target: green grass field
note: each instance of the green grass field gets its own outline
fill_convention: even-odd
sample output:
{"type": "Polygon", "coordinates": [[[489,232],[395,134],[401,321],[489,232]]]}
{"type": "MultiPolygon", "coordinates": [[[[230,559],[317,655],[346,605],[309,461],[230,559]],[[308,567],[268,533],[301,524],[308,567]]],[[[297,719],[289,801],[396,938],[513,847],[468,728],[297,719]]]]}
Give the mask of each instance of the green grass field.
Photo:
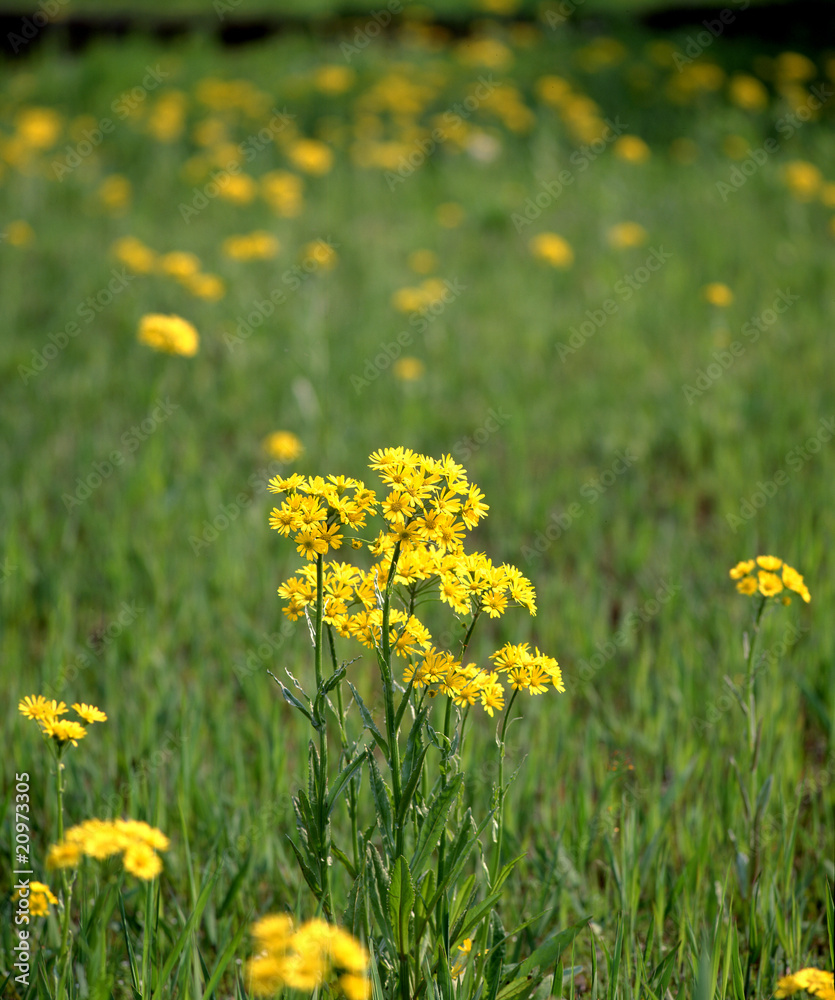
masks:
{"type": "MultiPolygon", "coordinates": [[[[0,826],[0,986],[13,965],[14,774],[30,774],[33,877],[49,881],[43,860],[55,838],[54,764],[17,701],[34,693],[99,705],[110,717],[66,756],[66,821],[127,815],[168,832],[153,968],[159,972],[220,858],[206,906],[159,985],[159,997],[200,997],[233,937],[259,915],[286,909],[308,918],[316,909],[286,838],[297,834],[290,798],[304,780],[307,732],[266,671],[312,676],[306,623],[287,624],[275,589],[300,563],[291,543],[269,530],[267,479],[279,472],[355,475],[380,489],[366,465],[371,451],[396,444],[462,462],[491,507],[470,544],[526,573],[538,591],[538,612],[480,621],[469,654],[480,661],[505,642],[530,641],[560,660],[567,692],[521,701],[522,721],[509,729],[504,860],[525,854],[498,907],[507,930],[528,922],[509,942],[507,960],[522,960],[553,933],[591,917],[562,962],[576,973],[555,996],[772,997],[778,977],[804,966],[833,969],[825,900],[832,891],[835,686],[832,565],[835,392],[831,343],[835,271],[832,64],[821,59],[810,76],[749,47],[704,46],[700,61],[675,68],[687,34],[668,44],[631,32],[614,44],[543,29],[491,29],[499,48],[457,44],[426,32],[328,42],[300,36],[226,52],[196,38],[166,50],[140,40],[94,45],[77,58],[46,48],[30,60],[0,67],[0,267],[3,476],[0,599],[4,812],[0,826]],[[813,596],[767,615],[761,640],[759,783],[774,775],[763,817],[758,895],[746,898],[744,808],[729,759],[745,759],[745,722],[722,677],[741,682],[752,599],[736,593],[729,567],[762,552],[778,555],[802,572],[813,596]],[[159,254],[188,251],[224,283],[222,298],[201,298],[170,274],[130,269],[112,249],[130,235],[159,254]],[[202,340],[195,358],[166,357],[136,341],[141,316],[174,313],[195,325],[202,340]],[[303,178],[303,203],[282,213],[253,191],[276,169],[303,178]],[[224,239],[259,229],[278,238],[278,256],[246,263],[223,252],[224,239]],[[728,96],[732,73],[757,74],[769,94],[764,107],[745,111],[728,96]],[[434,277],[446,283],[425,313],[397,311],[394,294],[434,277]],[[572,248],[570,267],[550,267],[529,246],[538,233],[558,233],[572,248]],[[333,157],[317,175],[291,159],[296,136],[321,139],[333,157]],[[261,442],[276,429],[296,434],[305,453],[289,465],[269,457],[261,442]],[[326,65],[350,69],[344,92],[324,93],[314,73],[326,65]],[[569,81],[574,97],[561,104],[541,95],[544,75],[569,81]],[[634,246],[617,246],[610,227],[629,221],[644,227],[634,246]],[[331,269],[308,267],[314,240],[336,249],[331,269]],[[734,293],[729,306],[710,305],[702,289],[719,281],[734,293]],[[408,258],[419,249],[436,255],[428,274],[414,274],[408,258]],[[206,78],[248,81],[238,89],[200,86],[206,78]],[[597,147],[577,129],[606,122],[597,147]],[[231,201],[229,177],[253,177],[231,201]],[[417,379],[393,360],[418,358],[417,379]]],[[[95,877],[87,874],[71,996],[151,996],[130,987],[128,940],[142,941],[145,894],[133,879],[96,945],[95,877]],[[104,940],[107,975],[91,977],[104,940]]],[[[485,816],[497,777],[493,722],[479,711],[464,744],[462,809],[485,816]]],[[[369,651],[345,640],[338,653],[365,699],[380,706],[380,681],[369,651]]],[[[212,995],[244,997],[245,935],[212,995]]],[[[40,959],[47,970],[60,942],[57,913],[39,922],[40,959]]],[[[49,974],[24,987],[7,981],[3,997],[51,996],[49,974]]],[[[432,608],[428,624],[440,636],[453,619],[432,608]]]]}

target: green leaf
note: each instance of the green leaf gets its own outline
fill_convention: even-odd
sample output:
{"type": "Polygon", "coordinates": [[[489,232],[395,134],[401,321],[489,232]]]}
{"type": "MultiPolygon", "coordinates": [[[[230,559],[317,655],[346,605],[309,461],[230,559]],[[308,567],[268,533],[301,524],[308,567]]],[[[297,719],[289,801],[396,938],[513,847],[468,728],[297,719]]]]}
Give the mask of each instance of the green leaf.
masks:
{"type": "Polygon", "coordinates": [[[225,914],[239,891],[248,872],[252,854],[249,850],[242,864],[233,878],[228,890],[217,912],[217,917],[220,918],[225,914]]]}
{"type": "Polygon", "coordinates": [[[347,682],[353,697],[359,709],[365,728],[370,731],[375,741],[384,753],[386,760],[390,762],[390,754],[388,744],[378,728],[372,717],[370,712],[356,689],[350,682],[347,682]]]}
{"type": "Polygon", "coordinates": [[[608,979],[607,996],[608,1000],[615,1000],[619,988],[618,979],[623,947],[624,923],[622,916],[618,916],[617,924],[616,939],[608,971],[609,972],[608,979]]]}
{"type": "Polygon", "coordinates": [[[676,963],[677,950],[673,949],[660,961],[653,971],[651,979],[651,985],[656,993],[662,997],[667,991],[676,963]]]}
{"type": "Polygon", "coordinates": [[[315,720],[313,715],[308,708],[299,701],[293,694],[275,675],[268,671],[279,686],[286,701],[302,713],[317,731],[321,728],[321,724],[315,720]]]}
{"type": "Polygon", "coordinates": [[[321,890],[316,876],[303,857],[300,850],[293,840],[287,834],[287,839],[296,856],[296,858],[305,880],[313,892],[317,899],[320,898],[321,890]]]}
{"type": "Polygon", "coordinates": [[[218,959],[213,972],[203,992],[202,1000],[209,1000],[217,986],[226,968],[237,952],[241,941],[246,931],[249,921],[242,921],[237,931],[218,959]]]}
{"type": "Polygon", "coordinates": [[[769,775],[765,780],[757,796],[755,812],[755,823],[759,822],[767,807],[771,792],[773,783],[773,775],[769,775]]]}
{"type": "Polygon", "coordinates": [[[356,771],[369,756],[368,751],[363,747],[363,751],[339,773],[330,790],[328,795],[326,812],[328,817],[332,814],[340,794],[344,790],[356,771]]]}
{"type": "Polygon", "coordinates": [[[401,854],[396,861],[392,870],[388,899],[389,914],[393,927],[398,954],[402,959],[409,953],[409,928],[412,911],[415,899],[415,890],[408,864],[405,858],[401,854]]]}
{"type": "Polygon", "coordinates": [[[426,817],[420,829],[411,864],[412,871],[420,874],[445,829],[448,816],[463,781],[463,775],[459,771],[438,792],[430,803],[426,817]]]}
{"type": "Polygon", "coordinates": [[[331,844],[331,852],[343,865],[353,880],[356,879],[357,875],[356,869],[350,860],[343,851],[333,844],[331,844]]]}
{"type": "Polygon", "coordinates": [[[506,948],[506,937],[504,928],[496,910],[494,909],[491,917],[492,937],[492,946],[485,970],[485,1000],[496,1000],[502,977],[502,971],[506,948]]]}
{"type": "Polygon", "coordinates": [[[374,799],[379,826],[385,849],[387,858],[393,859],[394,853],[392,827],[392,812],[390,792],[373,757],[369,754],[369,759],[372,795],[374,799]]]}
{"type": "Polygon", "coordinates": [[[408,780],[403,788],[400,803],[395,821],[399,826],[405,823],[408,815],[408,811],[413,797],[421,779],[423,762],[430,746],[428,744],[419,751],[417,758],[414,762],[408,780]]]}
{"type": "Polygon", "coordinates": [[[161,1000],[163,993],[167,992],[168,978],[179,956],[186,944],[191,938],[193,932],[198,924],[210,896],[215,883],[214,872],[207,872],[201,891],[194,908],[158,975],[157,988],[153,995],[153,1000],[161,1000]]]}
{"type": "Polygon", "coordinates": [[[387,904],[390,886],[390,879],[378,851],[373,845],[369,844],[367,848],[371,859],[370,874],[366,866],[366,886],[373,913],[379,927],[386,929],[388,937],[392,939],[394,935],[390,920],[387,904]]]}
{"type": "MultiPolygon", "coordinates": [[[[555,963],[562,953],[588,925],[592,917],[587,917],[549,939],[515,969],[516,979],[498,994],[498,1000],[510,1000],[510,998],[519,996],[525,987],[530,988],[538,983],[544,976],[548,968],[555,963]]],[[[594,963],[594,949],[592,949],[592,957],[594,963]]]]}
{"type": "Polygon", "coordinates": [[[739,950],[739,940],[736,926],[732,924],[731,939],[731,960],[734,992],[735,994],[735,1000],[745,1000],[746,995],[744,979],[739,950]]]}

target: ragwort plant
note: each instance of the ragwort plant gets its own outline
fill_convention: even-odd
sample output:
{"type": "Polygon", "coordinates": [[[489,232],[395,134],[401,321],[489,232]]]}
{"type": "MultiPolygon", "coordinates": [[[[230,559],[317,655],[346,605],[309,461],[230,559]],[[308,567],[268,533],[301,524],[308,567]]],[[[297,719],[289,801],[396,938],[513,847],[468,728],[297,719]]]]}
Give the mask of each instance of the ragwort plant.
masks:
{"type": "Polygon", "coordinates": [[[285,498],[270,514],[270,526],[292,539],[307,562],[278,588],[290,620],[306,616],[314,649],[315,687],[310,693],[288,672],[290,687],[275,677],[286,700],[306,718],[315,734],[308,747],[308,781],[294,799],[299,843],[290,840],[301,870],[326,920],[335,920],[337,898],[344,902],[343,925],[366,941],[373,954],[372,975],[376,996],[496,997],[501,986],[506,997],[528,997],[584,923],[552,938],[522,964],[504,963],[506,934],[495,908],[516,861],[502,857],[505,741],[517,697],[565,690],[557,661],[524,643],[503,645],[484,667],[468,661],[472,635],[480,617],[498,618],[514,605],[536,614],[535,589],[517,568],[464,550],[463,538],[488,513],[483,494],[449,455],[437,460],[401,447],[376,451],[369,460],[385,486],[382,500],[361,481],[342,476],[273,478],[269,488],[285,498]],[[460,749],[474,707],[497,719],[498,777],[488,815],[477,818],[460,803],[464,782],[460,749]],[[382,684],[382,719],[363,699],[337,657],[337,638],[353,640],[374,651],[382,684]],[[455,649],[439,649],[418,613],[433,600],[447,606],[460,621],[460,641],[455,649]],[[373,559],[367,568],[326,558],[347,539],[354,550],[366,550],[373,559]],[[350,843],[335,843],[330,819],[343,800],[350,824],[350,843]],[[492,824],[492,856],[467,875],[468,861],[492,824]],[[375,814],[372,824],[361,830],[363,775],[375,814]],[[336,767],[328,760],[331,730],[340,747],[336,767]],[[336,871],[342,874],[347,891],[336,893],[336,871]],[[357,714],[358,736],[350,725],[357,714]]]}

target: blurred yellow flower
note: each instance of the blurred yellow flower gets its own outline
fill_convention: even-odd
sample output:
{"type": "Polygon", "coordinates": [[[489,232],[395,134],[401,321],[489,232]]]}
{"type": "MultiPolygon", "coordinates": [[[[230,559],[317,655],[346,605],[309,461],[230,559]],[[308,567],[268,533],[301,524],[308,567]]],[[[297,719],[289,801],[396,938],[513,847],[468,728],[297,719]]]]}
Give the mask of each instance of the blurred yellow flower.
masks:
{"type": "Polygon", "coordinates": [[[712,305],[720,308],[724,308],[732,304],[734,296],[730,288],[725,284],[718,282],[714,282],[703,287],[702,292],[704,299],[712,305]]]}
{"type": "Polygon", "coordinates": [[[24,220],[14,220],[7,225],[5,234],[6,238],[10,245],[19,247],[31,244],[35,238],[35,233],[29,223],[24,220]]]}
{"type": "Polygon", "coordinates": [[[116,854],[122,854],[122,862],[127,871],[144,880],[153,879],[162,869],[162,862],[154,851],[167,849],[170,841],[161,831],[141,821],[92,819],[69,829],[62,842],[51,846],[46,863],[48,869],[77,866],[83,856],[104,860],[116,854]]]}
{"type": "Polygon", "coordinates": [[[530,248],[533,256],[556,268],[569,268],[574,260],[574,254],[572,248],[564,238],[554,233],[547,232],[536,235],[530,242],[530,248]]]}
{"type": "Polygon", "coordinates": [[[304,448],[298,437],[289,431],[275,431],[266,437],[263,444],[265,450],[278,461],[285,463],[291,462],[298,458],[303,452],[304,448]]]}
{"type": "Polygon", "coordinates": [[[196,274],[200,271],[201,263],[198,257],[193,253],[182,251],[172,251],[159,257],[157,261],[157,271],[178,278],[185,278],[196,274]]]}
{"type": "Polygon", "coordinates": [[[802,54],[794,52],[785,52],[776,57],[774,66],[776,79],[781,83],[801,83],[811,79],[818,73],[814,62],[802,54]]]}
{"type": "Polygon", "coordinates": [[[170,143],[178,139],[183,132],[187,102],[187,95],[180,91],[172,90],[160,95],[152,109],[147,121],[146,126],[151,135],[160,143],[170,143]]]}
{"type": "Polygon", "coordinates": [[[136,273],[149,273],[156,269],[157,263],[157,253],[133,236],[126,236],[116,241],[113,245],[112,249],[116,257],[136,273]]]}
{"type": "Polygon", "coordinates": [[[499,40],[487,37],[480,38],[469,38],[459,43],[456,49],[457,58],[464,64],[470,66],[482,66],[494,69],[503,69],[509,66],[513,60],[513,52],[499,40]]]}
{"type": "Polygon", "coordinates": [[[564,78],[554,75],[547,75],[539,78],[536,84],[536,93],[541,100],[555,107],[560,107],[572,92],[571,85],[564,78]]]}
{"type": "MultiPolygon", "coordinates": [[[[35,917],[48,915],[50,905],[58,905],[58,900],[47,885],[38,881],[31,881],[28,886],[29,890],[29,911],[30,915],[35,917]]],[[[14,895],[14,899],[20,899],[20,891],[18,888],[14,895]]]]}
{"type": "Polygon", "coordinates": [[[53,146],[57,140],[61,130],[63,122],[62,118],[54,109],[42,107],[29,107],[21,110],[15,120],[17,136],[22,140],[24,144],[34,149],[47,149],[53,146]]]}
{"type": "Polygon", "coordinates": [[[190,357],[197,353],[199,345],[199,336],[194,326],[184,319],[176,315],[148,314],[141,319],[138,334],[139,341],[158,351],[190,357]]]}
{"type": "Polygon", "coordinates": [[[670,143],[670,153],[674,160],[679,163],[685,165],[692,164],[698,158],[699,150],[698,145],[691,139],[687,137],[679,137],[670,143]]]}
{"type": "Polygon", "coordinates": [[[833,973],[813,968],[805,968],[796,973],[785,976],[778,980],[777,989],[774,994],[775,1000],[790,996],[802,990],[823,1000],[835,1000],[835,977],[833,973]]]}
{"type": "Polygon", "coordinates": [[[225,255],[238,260],[269,259],[275,257],[280,249],[280,245],[275,236],[265,230],[258,230],[248,234],[228,237],[222,244],[222,250],[225,255]]]}
{"type": "Polygon", "coordinates": [[[303,180],[296,175],[289,172],[276,170],[265,174],[261,179],[261,195],[271,208],[279,215],[283,217],[295,217],[301,213],[303,205],[303,180]]]}
{"type": "Polygon", "coordinates": [[[333,153],[330,147],[321,141],[310,139],[300,139],[291,145],[287,154],[294,166],[306,173],[314,175],[324,175],[332,169],[333,163],[333,153]]]}
{"type": "Polygon", "coordinates": [[[800,160],[794,160],[786,164],[783,171],[784,181],[794,197],[799,201],[806,202],[813,200],[819,193],[823,185],[823,176],[818,167],[808,161],[800,160]]]}
{"type": "Polygon", "coordinates": [[[326,94],[340,94],[350,89],[356,78],[355,72],[347,66],[337,65],[326,65],[317,68],[314,77],[314,84],[317,89],[326,94]]]}
{"type": "Polygon", "coordinates": [[[759,111],[768,106],[768,92],[764,85],[756,78],[747,74],[734,74],[729,83],[729,97],[734,104],[746,111],[759,111]]]}
{"type": "Polygon", "coordinates": [[[196,297],[211,301],[218,301],[226,295],[226,287],[221,277],[211,273],[198,273],[180,278],[183,285],[196,297]]]}
{"type": "Polygon", "coordinates": [[[648,240],[648,233],[639,223],[627,221],[611,226],[607,233],[607,240],[612,247],[619,249],[643,246],[648,240]]]}
{"type": "Polygon", "coordinates": [[[407,262],[409,268],[417,274],[429,274],[436,270],[438,266],[438,260],[437,256],[433,251],[426,249],[419,249],[410,253],[407,262]]]}
{"type": "Polygon", "coordinates": [[[622,135],[613,145],[613,151],[616,156],[624,161],[637,164],[645,162],[651,157],[651,150],[644,140],[637,136],[631,135],[622,135]]]}
{"type": "Polygon", "coordinates": [[[835,208],[835,183],[831,182],[825,182],[820,189],[820,199],[824,206],[828,208],[835,208]]]}
{"type": "Polygon", "coordinates": [[[336,249],[323,239],[319,239],[308,243],[301,248],[301,256],[316,263],[321,268],[325,270],[329,270],[336,266],[338,259],[336,249]]]}
{"type": "Polygon", "coordinates": [[[119,174],[112,174],[103,181],[98,190],[98,197],[107,208],[114,212],[118,212],[126,208],[130,201],[132,192],[132,185],[127,178],[119,174]]]}
{"type": "Polygon", "coordinates": [[[247,174],[240,173],[238,174],[231,174],[225,178],[223,182],[218,185],[220,197],[238,204],[248,204],[253,200],[258,191],[258,186],[255,180],[247,174]]]}
{"type": "Polygon", "coordinates": [[[398,359],[394,364],[392,370],[395,377],[402,381],[406,382],[417,381],[425,374],[425,366],[421,360],[415,357],[409,356],[405,356],[398,359]]]}

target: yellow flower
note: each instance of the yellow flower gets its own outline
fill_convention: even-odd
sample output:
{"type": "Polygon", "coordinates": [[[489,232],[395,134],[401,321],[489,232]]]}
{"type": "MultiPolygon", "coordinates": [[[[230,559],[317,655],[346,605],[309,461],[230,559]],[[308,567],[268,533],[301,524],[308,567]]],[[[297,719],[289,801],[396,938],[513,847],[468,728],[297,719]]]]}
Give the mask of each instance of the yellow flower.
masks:
{"type": "Polygon", "coordinates": [[[57,868],[73,867],[77,866],[82,856],[82,851],[80,845],[73,843],[63,843],[50,846],[46,861],[46,867],[51,870],[57,868]]]}
{"type": "Polygon", "coordinates": [[[776,574],[763,570],[759,570],[758,575],[759,590],[765,597],[775,596],[781,592],[784,588],[781,579],[776,574]]]}
{"type": "Polygon", "coordinates": [[[260,187],[261,194],[264,199],[277,214],[283,217],[294,217],[300,214],[303,206],[303,180],[296,175],[285,171],[273,171],[262,176],[260,187]]]}
{"type": "Polygon", "coordinates": [[[781,83],[802,83],[814,77],[818,71],[815,65],[808,57],[798,53],[789,51],[780,54],[775,61],[775,75],[781,83]]]}
{"type": "Polygon", "coordinates": [[[7,225],[5,234],[6,238],[10,245],[15,246],[25,246],[33,242],[35,238],[35,233],[29,223],[24,220],[14,220],[7,225]]]}
{"type": "Polygon", "coordinates": [[[322,239],[318,239],[307,244],[302,247],[301,252],[302,256],[314,262],[321,268],[325,270],[330,270],[335,266],[338,259],[336,251],[329,243],[322,239]]]}
{"type": "Polygon", "coordinates": [[[651,150],[645,141],[638,136],[628,135],[622,135],[614,144],[612,148],[615,155],[619,158],[627,162],[638,164],[647,161],[651,155],[651,150]]]}
{"type": "Polygon", "coordinates": [[[757,556],[756,562],[759,567],[770,572],[774,572],[780,568],[783,565],[782,560],[777,557],[766,555],[757,556]]]}
{"type": "Polygon", "coordinates": [[[183,285],[196,297],[205,299],[209,301],[217,301],[224,297],[226,292],[226,287],[222,279],[217,274],[201,273],[181,279],[183,285]]]}
{"type": "Polygon", "coordinates": [[[48,719],[41,719],[41,727],[43,734],[55,740],[60,746],[70,742],[74,747],[78,745],[77,741],[84,738],[87,733],[86,729],[79,723],[70,720],[48,719]]]}
{"type": "Polygon", "coordinates": [[[355,72],[347,66],[335,65],[326,65],[317,68],[314,77],[314,84],[317,89],[326,94],[340,94],[350,89],[356,78],[355,72]]]}
{"type": "Polygon", "coordinates": [[[801,160],[794,160],[785,165],[783,173],[784,181],[793,195],[798,201],[807,202],[813,200],[819,193],[823,185],[823,177],[821,171],[814,164],[801,160]]]}
{"type": "Polygon", "coordinates": [[[281,462],[292,462],[303,453],[303,445],[296,435],[288,431],[275,431],[266,438],[263,443],[264,448],[272,457],[281,462]]]}
{"type": "Polygon", "coordinates": [[[199,273],[201,265],[199,258],[193,253],[181,251],[174,251],[158,257],[157,270],[165,274],[178,278],[185,278],[199,273]]]}
{"type": "Polygon", "coordinates": [[[805,968],[778,980],[776,991],[774,995],[775,999],[784,998],[803,990],[823,1000],[835,1000],[835,979],[832,974],[815,968],[805,968]]]}
{"type": "Polygon", "coordinates": [[[729,95],[732,102],[745,111],[759,111],[768,106],[768,92],[762,83],[754,77],[746,74],[735,74],[731,79],[729,85],[729,95]]]}
{"type": "Polygon", "coordinates": [[[74,703],[72,707],[81,718],[89,724],[100,722],[107,721],[107,715],[102,711],[96,707],[85,703],[74,703]]]}
{"type": "Polygon", "coordinates": [[[152,272],[157,267],[157,254],[135,237],[127,236],[116,241],[113,245],[112,249],[117,258],[135,272],[146,274],[152,272]]]}
{"type": "Polygon", "coordinates": [[[24,143],[34,149],[47,149],[53,146],[57,140],[62,126],[61,116],[51,108],[39,107],[29,107],[20,111],[15,121],[17,135],[21,138],[24,143]]]}
{"type": "Polygon", "coordinates": [[[27,718],[36,720],[49,719],[65,714],[68,710],[64,702],[58,702],[54,700],[48,700],[42,695],[27,696],[19,702],[18,709],[27,718]]]}
{"type": "Polygon", "coordinates": [[[288,149],[288,156],[294,166],[306,173],[317,175],[327,174],[333,167],[333,153],[330,147],[320,141],[312,139],[299,139],[288,149]]]}
{"type": "Polygon", "coordinates": [[[734,296],[730,288],[725,284],[718,282],[714,282],[705,286],[702,291],[705,300],[716,307],[723,308],[729,306],[733,301],[734,296]]]}
{"type": "Polygon", "coordinates": [[[530,249],[535,257],[556,268],[568,268],[572,265],[574,258],[573,250],[564,238],[554,233],[546,232],[537,235],[530,241],[530,249]]]}
{"type": "Polygon", "coordinates": [[[162,862],[149,845],[139,842],[126,848],[123,857],[123,863],[126,871],[146,881],[150,880],[157,876],[162,869],[162,862]]]}
{"type": "MultiPolygon", "coordinates": [[[[47,884],[37,881],[31,881],[29,887],[29,911],[32,916],[47,916],[49,912],[49,905],[58,905],[58,899],[52,892],[47,884]]],[[[19,890],[16,895],[19,897],[19,890]]]]}
{"type": "Polygon", "coordinates": [[[648,233],[639,223],[626,221],[612,226],[607,233],[607,239],[610,245],[617,249],[643,246],[648,241],[648,233]]]}
{"type": "Polygon", "coordinates": [[[148,314],[141,319],[138,334],[139,341],[158,351],[190,357],[196,355],[199,345],[199,336],[195,328],[187,321],[176,315],[148,314]]]}
{"type": "Polygon", "coordinates": [[[258,185],[252,177],[244,173],[228,175],[219,187],[219,196],[237,204],[247,204],[251,202],[258,192],[258,185]]]}
{"type": "Polygon", "coordinates": [[[806,603],[809,603],[811,599],[808,587],[805,585],[803,576],[787,564],[782,564],[782,583],[789,589],[799,594],[806,603]]]}
{"type": "Polygon", "coordinates": [[[396,361],[392,369],[393,373],[399,380],[408,382],[418,380],[425,374],[425,367],[423,363],[420,359],[409,356],[404,356],[396,361]]]}
{"type": "Polygon", "coordinates": [[[409,256],[407,262],[410,269],[416,273],[424,275],[429,274],[436,270],[438,266],[438,258],[434,252],[426,249],[414,250],[409,256]]]}
{"type": "Polygon", "coordinates": [[[751,572],[754,568],[755,564],[755,560],[749,560],[741,561],[731,569],[729,574],[731,578],[737,580],[751,572]]]}
{"type": "Polygon", "coordinates": [[[231,236],[224,240],[222,247],[223,253],[235,260],[270,259],[278,254],[280,247],[278,240],[270,233],[263,230],[258,230],[247,235],[231,236]]]}
{"type": "Polygon", "coordinates": [[[64,842],[51,846],[47,859],[47,868],[75,867],[84,855],[100,861],[121,853],[125,869],[140,878],[147,880],[155,877],[162,870],[162,864],[154,850],[166,850],[169,844],[167,837],[159,830],[141,821],[92,819],[69,829],[66,833],[64,842]]]}
{"type": "Polygon", "coordinates": [[[132,190],[131,182],[122,175],[114,174],[105,179],[98,189],[98,195],[103,204],[112,211],[118,211],[126,207],[130,201],[132,190]]]}
{"type": "Polygon", "coordinates": [[[737,583],[737,590],[744,595],[753,595],[758,589],[757,579],[752,576],[748,576],[737,583]]]}

